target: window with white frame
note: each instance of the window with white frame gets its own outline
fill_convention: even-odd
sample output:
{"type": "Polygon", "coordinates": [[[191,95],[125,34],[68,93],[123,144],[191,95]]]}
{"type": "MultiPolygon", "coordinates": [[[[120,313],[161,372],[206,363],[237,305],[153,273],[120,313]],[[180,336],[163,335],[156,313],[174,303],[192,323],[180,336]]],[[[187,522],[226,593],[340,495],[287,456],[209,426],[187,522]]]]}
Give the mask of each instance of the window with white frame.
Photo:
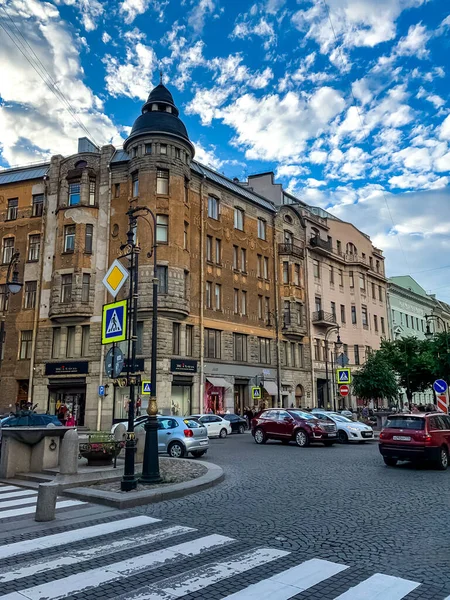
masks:
{"type": "Polygon", "coordinates": [[[5,264],[9,264],[11,260],[14,253],[14,249],[15,239],[14,237],[8,237],[3,239],[2,259],[2,263],[5,264]]]}
{"type": "Polygon", "coordinates": [[[266,232],[267,224],[265,220],[261,218],[258,218],[258,238],[264,240],[266,240],[266,232]]]}
{"type": "Polygon", "coordinates": [[[168,215],[158,214],[160,215],[156,215],[156,241],[159,243],[168,243],[168,231],[169,219],[168,215]]]}
{"type": "Polygon", "coordinates": [[[157,194],[162,195],[169,195],[169,170],[158,169],[157,172],[157,194]]]}
{"type": "Polygon", "coordinates": [[[242,291],[241,294],[241,314],[242,316],[246,316],[247,314],[247,291],[242,291]]]}
{"type": "Polygon", "coordinates": [[[75,249],[76,225],[66,225],[64,228],[64,252],[73,253],[75,249]]]}
{"type": "Polygon", "coordinates": [[[259,353],[260,363],[265,364],[271,364],[271,348],[270,339],[266,338],[258,338],[259,342],[259,353]]]}
{"type": "Polygon", "coordinates": [[[93,207],[96,203],[96,183],[95,179],[90,179],[89,184],[89,205],[93,207]]]}
{"type": "Polygon", "coordinates": [[[209,196],[208,199],[208,217],[217,220],[219,219],[219,200],[213,196],[209,196]]]}
{"type": "Polygon", "coordinates": [[[31,357],[33,331],[31,330],[20,331],[20,344],[19,359],[22,360],[30,359],[31,357]]]}
{"type": "Polygon", "coordinates": [[[81,194],[80,195],[81,187],[79,182],[69,183],[69,192],[68,205],[71,206],[75,206],[80,204],[81,194]]]}
{"type": "Polygon", "coordinates": [[[221,285],[219,284],[215,284],[215,310],[221,310],[221,285]]]}
{"type": "Polygon", "coordinates": [[[39,234],[34,234],[29,236],[28,257],[28,262],[38,262],[40,255],[40,245],[41,239],[39,234]]]}
{"type": "Polygon", "coordinates": [[[42,216],[43,212],[44,194],[37,194],[32,196],[32,217],[38,217],[42,216]]]}
{"type": "Polygon", "coordinates": [[[16,220],[18,215],[18,198],[17,198],[8,199],[7,215],[6,220],[9,221],[16,220]]]}
{"type": "Polygon", "coordinates": [[[233,333],[233,360],[243,362],[247,362],[247,335],[242,334],[238,333],[233,333]]]}
{"type": "Polygon", "coordinates": [[[243,231],[244,229],[244,210],[240,208],[236,207],[235,206],[234,213],[234,227],[235,229],[243,231]]]}
{"type": "Polygon", "coordinates": [[[132,194],[133,198],[135,198],[139,196],[139,178],[138,173],[134,173],[133,175],[132,173],[132,194]]]}
{"type": "Polygon", "coordinates": [[[72,302],[72,284],[73,278],[72,274],[63,274],[61,278],[61,302],[63,303],[72,302]]]}

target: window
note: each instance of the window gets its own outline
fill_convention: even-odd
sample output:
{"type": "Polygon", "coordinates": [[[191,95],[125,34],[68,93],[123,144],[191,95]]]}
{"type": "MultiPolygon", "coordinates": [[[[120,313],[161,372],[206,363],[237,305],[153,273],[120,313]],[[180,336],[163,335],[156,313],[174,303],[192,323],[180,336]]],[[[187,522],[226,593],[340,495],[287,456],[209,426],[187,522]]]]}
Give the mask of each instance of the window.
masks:
{"type": "Polygon", "coordinates": [[[376,287],[374,282],[371,283],[372,293],[372,298],[375,299],[376,299],[376,287]]]}
{"type": "Polygon", "coordinates": [[[344,283],[343,276],[343,270],[339,269],[338,271],[339,279],[339,286],[342,287],[343,287],[344,283]]]}
{"type": "Polygon", "coordinates": [[[206,259],[208,262],[212,262],[213,244],[213,237],[208,235],[206,241],[206,259]]]}
{"type": "Polygon", "coordinates": [[[54,329],[53,327],[52,344],[52,352],[51,356],[54,360],[55,359],[60,357],[61,335],[61,328],[59,327],[55,327],[54,329]]]}
{"type": "Polygon", "coordinates": [[[151,143],[147,143],[146,145],[145,143],[145,154],[152,154],[152,145],[151,143]]]}
{"type": "Polygon", "coordinates": [[[347,344],[343,344],[343,354],[348,357],[348,346],[347,344]]]}
{"type": "Polygon", "coordinates": [[[289,284],[289,262],[284,261],[283,264],[283,283],[285,284],[289,284]]]}
{"type": "Polygon", "coordinates": [[[138,173],[134,173],[132,176],[132,194],[133,198],[135,198],[139,196],[139,182],[138,173]]]}
{"type": "Polygon", "coordinates": [[[332,266],[330,266],[330,278],[329,283],[333,285],[334,285],[334,267],[332,266]]]}
{"type": "Polygon", "coordinates": [[[331,302],[331,314],[333,315],[334,319],[335,322],[336,320],[336,304],[335,302],[331,302]]]}
{"type": "Polygon", "coordinates": [[[296,344],[292,342],[290,344],[290,352],[292,365],[294,368],[297,367],[296,350],[296,344]]]}
{"type": "Polygon", "coordinates": [[[238,270],[238,259],[239,251],[238,246],[233,246],[233,269],[238,270]]]}
{"type": "Polygon", "coordinates": [[[32,217],[38,217],[42,216],[43,212],[44,194],[36,194],[38,195],[33,195],[32,200],[32,217]]]}
{"type": "Polygon", "coordinates": [[[132,149],[132,158],[136,158],[138,154],[138,149],[139,148],[135,147],[133,148],[132,149]]]}
{"type": "Polygon", "coordinates": [[[361,308],[362,312],[362,324],[364,328],[368,328],[368,318],[367,307],[363,305],[362,306],[361,308]]]}
{"type": "Polygon", "coordinates": [[[265,318],[268,322],[269,321],[270,315],[270,299],[269,297],[265,297],[264,300],[264,308],[265,318]]]}
{"type": "Polygon", "coordinates": [[[365,279],[365,275],[360,273],[359,276],[359,284],[360,290],[361,290],[365,291],[366,289],[365,279]]]}
{"type": "Polygon", "coordinates": [[[120,183],[115,183],[114,186],[114,196],[115,198],[119,198],[120,196],[120,183]]]}
{"type": "Polygon", "coordinates": [[[190,294],[188,293],[190,292],[189,285],[190,281],[189,276],[189,271],[185,270],[184,273],[184,298],[187,299],[188,299],[190,294]]]}
{"type": "Polygon", "coordinates": [[[26,330],[20,332],[20,350],[19,359],[22,360],[31,359],[32,340],[33,334],[32,330],[26,330]]]}
{"type": "Polygon", "coordinates": [[[9,264],[11,260],[14,253],[14,247],[15,239],[14,237],[10,237],[8,238],[4,238],[3,240],[2,263],[5,264],[9,264]]]}
{"type": "Polygon", "coordinates": [[[216,197],[209,196],[208,199],[208,217],[217,220],[219,219],[219,201],[216,197]]]}
{"type": "Polygon", "coordinates": [[[244,274],[245,273],[247,272],[246,261],[246,249],[242,248],[241,249],[241,270],[244,274]]]}
{"type": "Polygon", "coordinates": [[[72,274],[66,274],[61,276],[61,302],[72,302],[72,274]]]}
{"type": "Polygon", "coordinates": [[[296,307],[297,321],[297,325],[301,326],[302,324],[302,307],[301,303],[297,302],[296,303],[296,307]]]}
{"type": "Polygon", "coordinates": [[[368,359],[371,353],[371,348],[370,346],[366,346],[365,349],[365,356],[366,360],[368,359]]]}
{"type": "Polygon", "coordinates": [[[288,345],[287,341],[283,341],[282,344],[282,362],[285,364],[283,365],[289,366],[288,345]]]}
{"type": "Polygon", "coordinates": [[[156,239],[157,243],[168,243],[168,231],[169,219],[168,215],[158,214],[160,215],[156,215],[156,239]]]}
{"type": "Polygon", "coordinates": [[[73,358],[75,354],[75,334],[76,330],[75,326],[69,326],[67,328],[66,351],[66,357],[69,358],[73,358]]]}
{"type": "Polygon", "coordinates": [[[82,292],[81,301],[84,303],[88,303],[90,299],[90,283],[91,275],[88,273],[83,273],[82,280],[82,292]]]}
{"type": "Polygon", "coordinates": [[[295,265],[294,263],[294,285],[299,286],[300,284],[300,265],[296,263],[295,265]]]}
{"type": "Polygon", "coordinates": [[[414,328],[414,318],[415,317],[411,316],[411,326],[413,330],[414,328]]]}
{"type": "Polygon", "coordinates": [[[346,316],[345,305],[340,304],[341,323],[344,324],[346,323],[346,316]]]}
{"type": "Polygon", "coordinates": [[[188,356],[192,356],[193,354],[193,332],[194,328],[193,325],[186,325],[185,349],[185,355],[188,356]]]}
{"type": "Polygon", "coordinates": [[[239,291],[238,289],[234,289],[234,313],[237,314],[239,313],[239,291]]]}
{"type": "Polygon", "coordinates": [[[258,317],[259,319],[263,319],[263,296],[259,295],[258,296],[258,317]]]}
{"type": "Polygon", "coordinates": [[[215,242],[215,261],[217,265],[220,265],[221,263],[221,241],[220,239],[216,239],[215,242]]]}
{"type": "Polygon", "coordinates": [[[9,221],[16,220],[18,215],[18,198],[8,199],[8,204],[6,220],[9,221]]]}
{"type": "Polygon", "coordinates": [[[259,355],[260,363],[267,364],[271,364],[271,350],[270,339],[266,338],[259,338],[259,355]]]}
{"type": "Polygon", "coordinates": [[[322,310],[321,297],[316,296],[315,299],[315,310],[316,312],[320,312],[322,310]]]}
{"type": "Polygon", "coordinates": [[[158,289],[158,293],[161,294],[167,294],[168,292],[168,267],[166,266],[162,266],[158,265],[157,267],[158,289]]]}
{"type": "Polygon", "coordinates": [[[215,310],[220,310],[221,308],[221,285],[219,284],[215,284],[215,310]]]}
{"type": "Polygon", "coordinates": [[[404,315],[406,316],[406,327],[409,327],[409,316],[408,314],[404,315]]]}
{"type": "Polygon", "coordinates": [[[264,240],[266,240],[266,222],[264,219],[260,218],[258,218],[258,238],[264,240]]]}
{"type": "Polygon", "coordinates": [[[298,346],[298,365],[299,367],[303,367],[304,365],[304,353],[303,344],[299,343],[298,346]]]}
{"type": "Polygon", "coordinates": [[[189,248],[189,223],[185,221],[184,224],[184,230],[183,245],[185,250],[188,250],[189,248]]]}
{"type": "Polygon", "coordinates": [[[160,169],[161,170],[157,170],[157,184],[156,193],[160,195],[169,195],[169,171],[160,169]]]}
{"type": "Polygon", "coordinates": [[[383,290],[381,285],[379,285],[378,288],[379,297],[379,301],[383,302],[383,290]]]}
{"type": "Polygon", "coordinates": [[[212,329],[205,328],[204,333],[204,352],[205,358],[221,359],[221,331],[212,329]]]}
{"type": "Polygon", "coordinates": [[[89,204],[90,206],[94,206],[96,202],[96,183],[95,179],[90,179],[89,184],[89,204]]]}
{"type": "Polygon", "coordinates": [[[262,255],[257,254],[257,277],[263,277],[262,264],[262,255]]]}
{"type": "Polygon", "coordinates": [[[30,281],[25,282],[24,309],[34,309],[36,305],[36,301],[37,281],[30,281]]]}
{"type": "Polygon", "coordinates": [[[234,228],[243,231],[244,229],[244,210],[236,207],[234,210],[234,228]]]}
{"type": "Polygon", "coordinates": [[[246,316],[247,314],[247,293],[246,291],[242,291],[241,294],[241,314],[242,316],[246,316]]]}
{"type": "Polygon", "coordinates": [[[320,356],[320,343],[318,339],[314,339],[314,360],[319,361],[320,361],[321,357],[320,356]]]}
{"type": "MultiPolygon", "coordinates": [[[[175,158],[180,159],[181,157],[181,152],[179,148],[175,148],[175,158]]],[[[166,107],[167,112],[171,112],[171,107],[167,106],[166,107]],[[170,110],[167,110],[168,109],[170,110]]]]}
{"type": "Polygon", "coordinates": [[[233,360],[243,362],[247,362],[247,336],[242,334],[234,333],[233,336],[233,360]]]}
{"type": "Polygon", "coordinates": [[[354,363],[355,365],[359,365],[360,364],[359,347],[358,345],[354,345],[354,363]]]}
{"type": "Polygon", "coordinates": [[[9,292],[7,288],[6,284],[1,284],[0,287],[0,311],[4,312],[8,310],[9,298],[9,292]]]}
{"type": "Polygon", "coordinates": [[[352,305],[351,308],[351,320],[352,324],[357,324],[356,307],[357,306],[352,305]]]}
{"type": "Polygon", "coordinates": [[[371,255],[369,258],[369,265],[372,270],[373,268],[373,258],[371,255]]]}
{"type": "Polygon", "coordinates": [[[83,325],[81,329],[82,329],[81,345],[81,356],[85,357],[89,355],[90,343],[90,326],[88,325],[83,325]]]}
{"type": "Polygon", "coordinates": [[[336,240],[336,244],[337,252],[338,255],[342,255],[342,245],[340,240],[336,240]]]}
{"type": "Polygon", "coordinates": [[[160,144],[160,154],[165,155],[167,155],[167,145],[165,144],[160,144]]]}
{"type": "Polygon", "coordinates": [[[385,334],[385,322],[384,317],[380,317],[381,331],[382,334],[385,334]]]}
{"type": "Polygon", "coordinates": [[[91,224],[87,224],[85,230],[85,253],[92,253],[93,249],[93,225],[91,224]]]}
{"type": "Polygon", "coordinates": [[[376,272],[379,273],[380,271],[380,265],[379,260],[376,260],[376,272]]]}
{"type": "Polygon", "coordinates": [[[292,246],[294,241],[294,237],[292,233],[292,232],[285,230],[284,233],[284,243],[288,245],[292,246]]]}
{"type": "Polygon", "coordinates": [[[283,313],[284,319],[284,325],[285,327],[291,324],[291,304],[289,300],[285,300],[284,303],[284,315],[283,313]]]}
{"type": "Polygon", "coordinates": [[[374,328],[375,332],[378,332],[378,319],[377,315],[374,315],[374,328]]]}
{"type": "Polygon", "coordinates": [[[70,183],[69,186],[69,206],[75,206],[80,204],[80,183],[70,183]]]}
{"type": "Polygon", "coordinates": [[[320,279],[320,265],[318,260],[313,260],[313,272],[314,276],[316,279],[320,279]]]}
{"type": "Polygon", "coordinates": [[[76,225],[68,225],[64,227],[64,252],[73,253],[75,248],[75,241],[76,225]]]}
{"type": "Polygon", "coordinates": [[[175,356],[180,354],[180,337],[181,327],[180,323],[173,323],[172,342],[172,352],[175,356]]]}
{"type": "Polygon", "coordinates": [[[350,288],[354,288],[354,276],[353,271],[349,271],[349,274],[350,288]]]}
{"type": "Polygon", "coordinates": [[[184,184],[184,203],[187,204],[189,203],[189,180],[186,178],[185,177],[184,184]]]}
{"type": "Polygon", "coordinates": [[[268,257],[264,257],[263,264],[263,273],[264,279],[268,280],[269,278],[269,259],[268,257]]]}
{"type": "Polygon", "coordinates": [[[40,252],[40,235],[39,234],[35,235],[29,235],[29,241],[28,262],[35,262],[39,260],[40,252]]]}
{"type": "Polygon", "coordinates": [[[206,308],[211,309],[212,309],[212,283],[210,282],[206,282],[206,296],[205,300],[206,304],[206,308]]]}

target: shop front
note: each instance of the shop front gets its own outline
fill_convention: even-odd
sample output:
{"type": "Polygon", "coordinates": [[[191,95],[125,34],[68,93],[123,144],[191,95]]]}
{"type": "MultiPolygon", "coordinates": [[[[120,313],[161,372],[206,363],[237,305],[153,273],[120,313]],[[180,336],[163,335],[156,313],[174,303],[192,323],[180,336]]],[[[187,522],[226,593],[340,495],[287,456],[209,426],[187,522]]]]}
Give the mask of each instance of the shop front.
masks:
{"type": "Polygon", "coordinates": [[[171,359],[171,366],[172,379],[171,390],[171,414],[175,416],[187,416],[193,413],[192,399],[193,393],[193,377],[197,370],[197,361],[184,359],[171,359]]]}
{"type": "Polygon", "coordinates": [[[85,422],[86,392],[86,377],[78,377],[78,375],[88,375],[89,362],[85,361],[74,362],[47,363],[45,373],[49,377],[48,382],[48,404],[47,409],[50,414],[55,415],[64,423],[70,413],[74,416],[77,426],[84,426],[85,422]]]}
{"type": "Polygon", "coordinates": [[[245,409],[249,407],[249,379],[237,379],[236,377],[234,385],[234,412],[237,414],[244,415],[245,409]]]}
{"type": "Polygon", "coordinates": [[[223,378],[219,377],[206,377],[204,404],[204,411],[208,413],[212,412],[216,414],[221,414],[226,412],[227,408],[225,402],[225,396],[226,390],[232,386],[223,378]]]}

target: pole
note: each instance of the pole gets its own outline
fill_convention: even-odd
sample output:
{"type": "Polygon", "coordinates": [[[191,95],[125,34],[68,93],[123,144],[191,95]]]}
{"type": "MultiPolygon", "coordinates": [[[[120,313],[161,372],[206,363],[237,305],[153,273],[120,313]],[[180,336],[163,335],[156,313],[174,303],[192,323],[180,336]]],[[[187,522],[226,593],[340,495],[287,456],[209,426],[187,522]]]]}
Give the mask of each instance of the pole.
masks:
{"type": "Polygon", "coordinates": [[[326,380],[327,400],[327,410],[329,405],[331,406],[330,399],[330,388],[329,384],[328,365],[328,339],[326,334],[325,339],[325,364],[326,380]]]}
{"type": "MultiPolygon", "coordinates": [[[[333,408],[336,413],[337,407],[337,395],[336,391],[335,374],[335,355],[332,349],[331,354],[331,372],[332,386],[333,408]]],[[[339,401],[340,403],[340,398],[339,401]]]]}
{"type": "MultiPolygon", "coordinates": [[[[5,334],[5,315],[2,315],[0,325],[0,365],[4,364],[3,363],[3,350],[5,334]]],[[[4,301],[7,302],[6,297],[7,299],[7,294],[4,301]]]]}

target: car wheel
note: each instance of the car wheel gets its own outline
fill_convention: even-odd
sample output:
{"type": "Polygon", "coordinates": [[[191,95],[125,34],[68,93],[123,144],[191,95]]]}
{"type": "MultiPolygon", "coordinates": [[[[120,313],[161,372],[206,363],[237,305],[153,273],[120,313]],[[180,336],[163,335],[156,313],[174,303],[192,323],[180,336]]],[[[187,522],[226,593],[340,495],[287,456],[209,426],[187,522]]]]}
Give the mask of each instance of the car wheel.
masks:
{"type": "Polygon", "coordinates": [[[447,449],[443,446],[440,449],[440,451],[439,458],[437,462],[437,468],[440,470],[446,470],[448,467],[449,458],[447,449]]]}
{"type": "Polygon", "coordinates": [[[207,450],[203,450],[201,451],[195,451],[191,452],[191,453],[194,458],[198,458],[206,454],[207,452],[207,450]]]}
{"type": "Polygon", "coordinates": [[[308,446],[310,442],[308,434],[304,431],[305,430],[299,429],[295,435],[295,439],[296,443],[299,447],[306,447],[308,446]]]}
{"type": "Polygon", "coordinates": [[[227,436],[227,430],[224,428],[220,430],[219,437],[223,439],[225,439],[227,436]]]}
{"type": "Polygon", "coordinates": [[[384,456],[383,458],[384,462],[387,466],[394,467],[397,465],[398,460],[394,458],[384,456]]]}
{"type": "Polygon", "coordinates": [[[180,458],[184,457],[185,453],[185,449],[183,445],[179,442],[174,441],[170,444],[168,448],[168,453],[170,457],[175,458],[180,458]]]}
{"type": "Polygon", "coordinates": [[[330,447],[336,442],[332,441],[325,441],[323,442],[324,446],[329,447],[330,447]]]}
{"type": "Polygon", "coordinates": [[[244,434],[245,430],[245,429],[244,425],[239,425],[238,432],[240,434],[244,434]]]}
{"type": "Polygon", "coordinates": [[[338,438],[339,442],[343,444],[348,443],[348,437],[345,431],[341,430],[338,433],[338,438]]]}
{"type": "Polygon", "coordinates": [[[260,428],[257,428],[254,435],[255,442],[258,444],[265,444],[267,440],[265,432],[260,428]]]}

